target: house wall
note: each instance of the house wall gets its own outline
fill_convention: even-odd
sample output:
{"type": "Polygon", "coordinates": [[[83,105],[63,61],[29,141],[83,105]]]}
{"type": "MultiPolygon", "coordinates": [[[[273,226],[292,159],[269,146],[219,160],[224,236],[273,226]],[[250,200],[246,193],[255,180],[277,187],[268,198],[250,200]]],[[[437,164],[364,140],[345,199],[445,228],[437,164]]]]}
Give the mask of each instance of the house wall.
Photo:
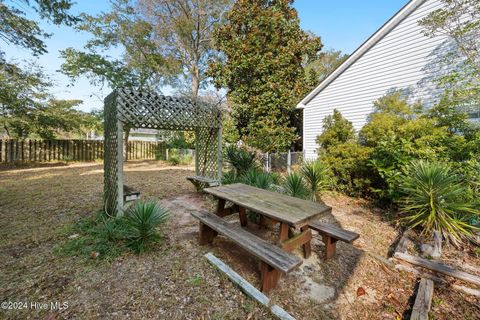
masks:
{"type": "Polygon", "coordinates": [[[366,123],[368,115],[373,111],[373,101],[394,90],[401,90],[407,95],[410,102],[420,101],[427,107],[433,105],[439,98],[441,94],[431,80],[447,70],[436,70],[434,62],[449,43],[446,37],[429,38],[423,35],[422,28],[418,25],[418,21],[432,11],[441,7],[440,0],[427,0],[417,8],[357,60],[311,100],[305,104],[303,119],[304,149],[307,158],[316,158],[318,146],[315,141],[317,136],[322,132],[323,117],[333,113],[333,109],[338,109],[346,119],[352,122],[357,131],[366,123]]]}

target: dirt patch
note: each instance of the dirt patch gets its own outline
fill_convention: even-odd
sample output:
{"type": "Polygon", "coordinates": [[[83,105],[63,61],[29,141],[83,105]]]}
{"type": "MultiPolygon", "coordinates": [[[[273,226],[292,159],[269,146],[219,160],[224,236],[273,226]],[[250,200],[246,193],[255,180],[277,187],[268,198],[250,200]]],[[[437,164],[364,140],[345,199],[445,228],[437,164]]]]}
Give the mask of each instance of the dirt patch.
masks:
{"type": "MultiPolygon", "coordinates": [[[[0,171],[0,260],[0,297],[2,301],[55,302],[68,302],[69,308],[63,311],[32,310],[2,311],[1,317],[7,319],[44,317],[50,315],[60,318],[128,319],[133,318],[182,319],[268,319],[272,317],[267,310],[248,298],[210,265],[203,256],[207,252],[212,252],[258,288],[259,280],[258,262],[249,254],[223,237],[218,237],[212,245],[198,246],[198,224],[189,214],[197,209],[213,210],[215,203],[206,195],[197,193],[185,177],[192,174],[190,167],[172,167],[158,161],[137,161],[127,163],[125,169],[125,182],[141,192],[141,197],[159,200],[171,213],[171,219],[162,229],[164,239],[152,252],[138,256],[128,253],[111,262],[85,261],[80,258],[59,255],[54,248],[68,239],[68,226],[83,217],[94,215],[102,207],[103,177],[101,164],[79,164],[45,168],[0,171]]],[[[315,235],[312,246],[312,256],[295,272],[281,278],[279,287],[271,293],[272,300],[298,319],[396,319],[408,313],[417,279],[410,274],[392,270],[373,258],[371,254],[387,257],[388,249],[398,233],[378,209],[372,208],[368,202],[341,196],[324,196],[325,202],[333,207],[333,214],[321,218],[361,234],[354,246],[338,242],[336,257],[325,262],[321,237],[315,235]]],[[[457,319],[480,318],[478,299],[455,292],[450,287],[439,287],[435,292],[432,316],[439,319],[457,319]]],[[[273,243],[279,233],[276,226],[264,230],[249,222],[248,230],[273,243]]],[[[238,216],[233,215],[228,219],[238,224],[238,216]]],[[[475,260],[467,260],[474,267],[479,267],[475,260]]],[[[465,260],[471,256],[467,251],[465,260]]]]}

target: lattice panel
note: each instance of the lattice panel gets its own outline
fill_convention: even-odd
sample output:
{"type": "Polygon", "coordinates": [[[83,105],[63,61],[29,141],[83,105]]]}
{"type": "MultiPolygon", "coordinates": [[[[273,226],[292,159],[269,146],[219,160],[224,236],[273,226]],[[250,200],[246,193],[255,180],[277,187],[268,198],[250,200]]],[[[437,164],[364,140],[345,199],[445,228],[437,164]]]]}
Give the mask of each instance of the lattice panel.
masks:
{"type": "Polygon", "coordinates": [[[214,128],[200,128],[196,130],[196,149],[197,159],[196,165],[197,175],[214,179],[219,179],[218,174],[218,148],[217,144],[218,140],[218,129],[214,128]]]}
{"type": "Polygon", "coordinates": [[[116,214],[118,207],[123,205],[123,203],[119,204],[117,203],[118,199],[118,189],[119,169],[122,170],[122,168],[118,168],[118,140],[123,138],[117,136],[118,123],[117,120],[117,111],[115,102],[116,100],[116,93],[112,92],[105,100],[104,112],[105,116],[104,123],[104,137],[105,141],[104,146],[104,196],[105,210],[110,214],[116,214]]]}
{"type": "Polygon", "coordinates": [[[196,174],[211,179],[220,179],[219,165],[221,168],[221,112],[217,107],[183,98],[168,97],[145,91],[136,91],[128,89],[117,89],[105,98],[105,118],[104,127],[105,131],[104,186],[104,196],[105,208],[108,213],[120,213],[123,209],[123,154],[122,150],[123,136],[119,130],[123,125],[133,128],[146,128],[168,130],[188,130],[195,131],[196,137],[196,174]]]}
{"type": "Polygon", "coordinates": [[[125,89],[117,89],[117,101],[118,119],[133,128],[147,128],[169,130],[194,130],[201,127],[217,128],[221,126],[221,117],[218,108],[201,102],[195,102],[189,99],[165,96],[143,91],[142,92],[125,89]]]}

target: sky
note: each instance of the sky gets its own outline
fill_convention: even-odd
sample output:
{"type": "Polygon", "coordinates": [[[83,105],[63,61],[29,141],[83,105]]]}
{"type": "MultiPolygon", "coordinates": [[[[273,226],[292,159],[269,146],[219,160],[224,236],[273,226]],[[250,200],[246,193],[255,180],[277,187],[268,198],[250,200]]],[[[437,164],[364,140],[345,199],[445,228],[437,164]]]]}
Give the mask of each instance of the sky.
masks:
{"type": "MultiPolygon", "coordinates": [[[[408,2],[408,0],[296,0],[293,5],[298,11],[301,27],[321,37],[325,49],[333,49],[340,50],[345,53],[351,53],[392,16],[408,2]]],[[[88,79],[82,78],[73,82],[67,77],[58,72],[63,61],[59,56],[59,51],[68,47],[82,49],[89,37],[88,33],[78,32],[69,27],[63,26],[58,27],[42,20],[40,24],[44,31],[54,35],[45,41],[48,53],[38,58],[33,57],[30,51],[0,42],[0,46],[6,53],[7,59],[13,59],[18,61],[29,60],[38,60],[38,63],[44,67],[46,73],[49,74],[54,83],[51,93],[58,99],[79,99],[85,101],[79,108],[85,111],[102,108],[104,97],[112,90],[107,86],[103,87],[91,85],[88,79]]],[[[92,15],[109,10],[109,0],[78,0],[72,9],[73,14],[84,12],[92,15]]],[[[23,7],[28,17],[33,18],[37,15],[27,7],[23,7]]],[[[168,94],[172,89],[166,88],[163,93],[168,94]]],[[[113,56],[119,52],[112,52],[113,56]]]]}

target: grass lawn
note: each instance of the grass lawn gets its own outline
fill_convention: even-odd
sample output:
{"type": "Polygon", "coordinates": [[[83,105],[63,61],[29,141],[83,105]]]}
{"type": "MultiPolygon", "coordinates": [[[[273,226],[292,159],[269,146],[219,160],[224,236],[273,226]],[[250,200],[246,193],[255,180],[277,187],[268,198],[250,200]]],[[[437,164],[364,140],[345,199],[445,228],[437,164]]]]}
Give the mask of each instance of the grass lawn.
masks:
{"type": "MultiPolygon", "coordinates": [[[[96,214],[102,209],[103,177],[102,164],[74,164],[62,166],[1,170],[0,175],[0,301],[27,302],[28,308],[21,310],[0,310],[0,317],[9,319],[46,317],[50,319],[75,318],[102,318],[129,319],[133,318],[184,319],[270,319],[270,313],[243,294],[207,263],[203,255],[210,251],[223,260],[255,286],[259,288],[259,273],[255,259],[222,237],[218,238],[213,245],[200,247],[197,243],[197,222],[191,218],[190,211],[200,208],[211,210],[215,206],[211,198],[197,193],[185,177],[193,173],[189,167],[172,167],[157,161],[136,161],[125,164],[125,182],[140,191],[142,198],[158,199],[173,214],[163,229],[164,239],[151,251],[139,256],[125,251],[113,259],[92,258],[88,255],[68,255],[63,250],[75,236],[73,225],[96,214]],[[67,303],[69,307],[62,311],[32,309],[30,303],[67,303]]],[[[418,280],[411,274],[398,272],[386,266],[373,256],[386,256],[398,233],[390,223],[383,220],[384,213],[365,202],[337,195],[326,195],[323,200],[334,208],[332,215],[324,219],[362,234],[354,246],[338,243],[336,258],[325,262],[323,258],[323,244],[317,235],[313,243],[313,254],[297,271],[281,279],[279,287],[270,295],[274,301],[298,319],[394,319],[406,316],[412,303],[410,298],[418,280]],[[365,294],[357,296],[358,288],[364,288],[365,294]]],[[[436,287],[431,314],[437,319],[480,319],[480,300],[445,287],[436,287]]],[[[250,231],[273,241],[278,230],[261,230],[249,224],[250,231]]],[[[468,263],[478,267],[478,260],[472,260],[468,252],[459,253],[458,265],[468,263]]]]}

